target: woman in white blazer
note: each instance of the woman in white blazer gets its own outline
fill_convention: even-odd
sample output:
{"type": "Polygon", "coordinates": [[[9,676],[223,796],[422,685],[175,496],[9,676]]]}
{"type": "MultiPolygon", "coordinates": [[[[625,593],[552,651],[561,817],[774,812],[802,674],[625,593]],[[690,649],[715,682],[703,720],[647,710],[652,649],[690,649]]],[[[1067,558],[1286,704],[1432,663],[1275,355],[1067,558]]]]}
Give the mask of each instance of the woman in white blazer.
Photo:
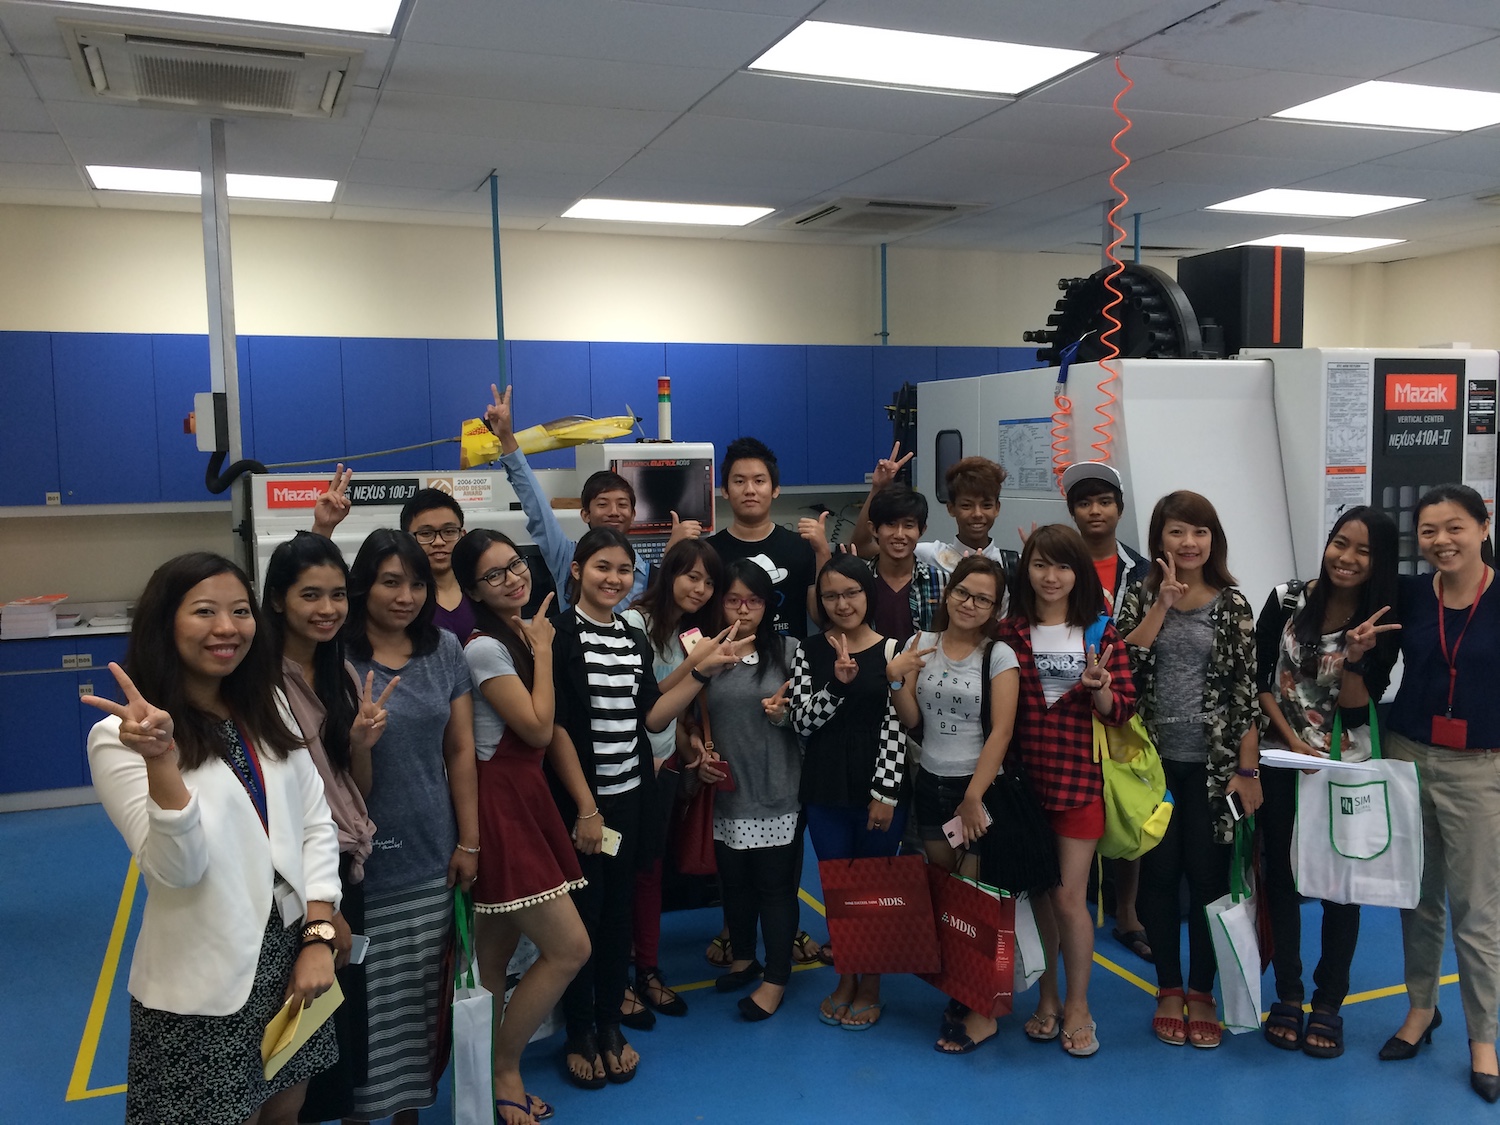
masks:
{"type": "Polygon", "coordinates": [[[94,727],[87,742],[95,789],[140,866],[149,893],[130,972],[131,1014],[126,1125],[279,1125],[296,1121],[307,1078],[337,1059],[331,1024],[325,1024],[270,1081],[264,1080],[259,1048],[266,1024],[290,996],[309,1003],[333,983],[332,916],[340,897],[337,836],[320,781],[280,689],[278,668],[245,574],[229,560],[206,552],[169,560],[153,574],[137,605],[125,669],[109,665],[127,698],[123,705],[92,696],[84,699],[110,715],[94,727]]]}

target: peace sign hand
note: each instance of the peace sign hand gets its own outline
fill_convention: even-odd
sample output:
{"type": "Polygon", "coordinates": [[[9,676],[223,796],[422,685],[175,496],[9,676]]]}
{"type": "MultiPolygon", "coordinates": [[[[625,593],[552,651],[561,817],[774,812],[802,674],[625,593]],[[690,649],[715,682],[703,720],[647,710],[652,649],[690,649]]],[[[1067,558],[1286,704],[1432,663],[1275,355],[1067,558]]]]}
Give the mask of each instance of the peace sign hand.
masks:
{"type": "Polygon", "coordinates": [[[936,651],[936,646],[922,649],[909,649],[901,652],[886,665],[887,680],[893,684],[899,681],[904,681],[908,675],[925,667],[926,657],[936,651]]]}
{"type": "Polygon", "coordinates": [[[850,655],[847,637],[841,633],[833,637],[833,643],[837,656],[833,668],[834,673],[839,682],[846,685],[852,683],[859,671],[859,666],[856,660],[850,655]]]}
{"type": "Polygon", "coordinates": [[[504,442],[507,437],[513,436],[512,396],[512,387],[508,385],[502,396],[496,384],[491,384],[493,402],[485,408],[484,420],[489,429],[504,442]]]}
{"type": "Polygon", "coordinates": [[[385,731],[388,715],[385,705],[391,694],[400,681],[400,676],[392,677],[378,699],[373,698],[374,671],[369,671],[360,695],[360,706],[350,732],[350,749],[366,753],[381,737],[385,731]]]}
{"type": "Polygon", "coordinates": [[[118,663],[111,662],[108,666],[126,698],[126,703],[122,705],[106,698],[90,695],[81,696],[81,701],[121,720],[119,734],[121,743],[147,760],[159,758],[174,750],[172,717],[166,712],[147,702],[118,663]]]}
{"type": "Polygon", "coordinates": [[[1101,653],[1091,646],[1087,650],[1086,666],[1081,678],[1082,684],[1092,692],[1108,690],[1113,680],[1108,665],[1114,651],[1114,645],[1107,645],[1101,653]]]}
{"type": "Polygon", "coordinates": [[[872,490],[878,490],[892,483],[901,469],[914,457],[914,451],[909,453],[897,460],[900,449],[899,441],[894,444],[889,458],[879,460],[872,474],[872,490]]]}
{"type": "Polygon", "coordinates": [[[314,505],[313,531],[330,539],[333,531],[349,513],[351,504],[347,496],[347,490],[354,471],[339,463],[326,491],[317,498],[314,505]]]}
{"type": "Polygon", "coordinates": [[[716,636],[699,642],[694,648],[688,659],[691,666],[705,676],[716,675],[727,667],[740,661],[741,655],[735,644],[740,623],[736,620],[716,636]]]}
{"type": "Polygon", "coordinates": [[[1171,609],[1187,592],[1188,588],[1186,584],[1177,581],[1174,560],[1169,556],[1165,558],[1158,558],[1157,563],[1162,567],[1163,577],[1159,589],[1159,599],[1165,609],[1171,609]]]}
{"type": "Polygon", "coordinates": [[[1397,623],[1377,624],[1381,617],[1390,611],[1391,606],[1383,606],[1368,619],[1347,631],[1345,635],[1344,654],[1346,663],[1359,661],[1374,647],[1380,634],[1401,629],[1401,625],[1397,623]]]}
{"type": "Polygon", "coordinates": [[[555,595],[548,592],[531,621],[520,623],[520,631],[532,649],[533,654],[543,650],[550,652],[555,632],[551,619],[546,615],[555,595]]]}
{"type": "Polygon", "coordinates": [[[763,710],[768,720],[774,725],[781,725],[785,723],[788,712],[788,706],[787,693],[792,681],[788,679],[777,691],[773,696],[762,699],[763,710]]]}

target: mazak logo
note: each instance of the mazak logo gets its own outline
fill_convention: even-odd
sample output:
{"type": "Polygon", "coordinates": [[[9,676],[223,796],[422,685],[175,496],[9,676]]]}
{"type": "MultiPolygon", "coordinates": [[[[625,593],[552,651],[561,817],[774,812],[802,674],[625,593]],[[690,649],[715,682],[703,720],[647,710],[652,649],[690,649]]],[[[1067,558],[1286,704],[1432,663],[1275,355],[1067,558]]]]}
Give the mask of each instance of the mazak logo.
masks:
{"type": "Polygon", "coordinates": [[[1373,811],[1374,806],[1372,797],[1368,795],[1350,797],[1346,796],[1340,798],[1340,811],[1342,815],[1351,816],[1373,811]]]}
{"type": "Polygon", "coordinates": [[[1394,373],[1386,375],[1385,394],[1385,410],[1409,409],[1419,407],[1452,410],[1457,409],[1457,376],[1452,374],[1401,374],[1394,373]]]}
{"type": "Polygon", "coordinates": [[[954,916],[945,911],[942,916],[942,922],[972,938],[978,938],[977,928],[972,923],[954,916]]]}
{"type": "Polygon", "coordinates": [[[317,499],[327,488],[327,481],[269,481],[266,485],[267,508],[272,509],[290,509],[311,508],[315,506],[317,499]]]}

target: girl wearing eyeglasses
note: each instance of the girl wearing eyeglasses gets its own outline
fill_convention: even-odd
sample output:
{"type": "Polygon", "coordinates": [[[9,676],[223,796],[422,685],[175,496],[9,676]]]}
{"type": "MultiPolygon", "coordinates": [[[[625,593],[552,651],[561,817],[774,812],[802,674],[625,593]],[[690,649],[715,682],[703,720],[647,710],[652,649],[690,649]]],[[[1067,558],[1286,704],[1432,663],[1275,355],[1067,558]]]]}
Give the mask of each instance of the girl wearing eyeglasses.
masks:
{"type": "MultiPolygon", "coordinates": [[[[989,782],[975,788],[975,773],[986,773],[991,781],[1003,761],[1014,721],[1019,678],[1016,657],[1009,645],[990,640],[1004,581],[997,565],[980,554],[958,561],[934,616],[935,632],[918,632],[887,668],[895,709],[907,729],[922,728],[922,759],[915,775],[914,804],[923,846],[930,862],[950,872],[960,869],[960,856],[946,838],[943,826],[957,816],[963,819],[966,839],[971,843],[987,831],[982,799],[989,782]],[[986,724],[980,710],[986,693],[990,697],[992,721],[986,724]]],[[[953,1004],[945,1014],[937,1049],[961,1054],[994,1033],[994,1021],[953,1004]]],[[[967,852],[962,860],[965,875],[978,874],[978,853],[967,852]]]]}
{"type": "MultiPolygon", "coordinates": [[[[716,592],[722,583],[722,562],[705,539],[685,539],[667,550],[642,595],[620,617],[647,637],[653,653],[653,670],[662,689],[669,690],[689,675],[682,635],[696,629],[700,636],[714,636],[722,626],[716,592]]],[[[622,1013],[622,1025],[637,1030],[648,1030],[656,1024],[653,1010],[669,1016],[685,1016],[688,1004],[664,982],[659,966],[662,901],[662,858],[637,873],[633,930],[635,986],[627,988],[622,1013]]],[[[681,776],[675,768],[664,768],[679,748],[678,721],[675,716],[663,731],[649,735],[658,783],[658,806],[663,818],[670,816],[681,776]]],[[[682,760],[696,765],[696,754],[686,753],[682,760]]]]}
{"type": "MultiPolygon", "coordinates": [[[[812,844],[820,860],[896,855],[904,829],[907,810],[899,805],[905,776],[905,741],[887,684],[886,665],[895,655],[895,646],[867,623],[873,606],[876,577],[867,564],[852,555],[838,554],[822,567],[815,586],[816,603],[823,634],[805,641],[794,662],[789,690],[792,721],[806,741],[800,791],[812,844]]],[[[880,975],[841,974],[835,990],[821,1002],[819,1017],[827,1025],[866,1031],[881,1018],[880,975]]]]}
{"type": "Polygon", "coordinates": [[[503,992],[508,965],[523,934],[537,946],[538,958],[523,974],[502,1011],[497,1007],[493,1055],[494,1090],[499,1118],[508,1125],[526,1125],[551,1107],[526,1091],[520,1068],[522,1051],[589,955],[589,938],[569,892],[584,885],[577,856],[541,769],[545,750],[551,741],[555,712],[552,660],[553,625],[546,615],[550,594],[529,622],[520,616],[532,593],[528,565],[507,535],[478,528],[459,541],[453,551],[454,573],[475,605],[476,629],[463,650],[477,694],[474,703],[474,735],[478,766],[479,839],[483,860],[473,887],[476,953],[482,978],[497,995],[503,992]]]}
{"type": "Polygon", "coordinates": [[[1013,616],[1001,623],[1000,638],[1014,649],[1020,667],[1015,739],[1023,773],[1037,794],[1056,838],[1061,883],[1034,901],[1036,921],[1047,952],[1047,969],[1041,978],[1038,1007],[1023,1029],[1034,1042],[1060,1039],[1071,1056],[1086,1057],[1098,1052],[1097,1028],[1088,1004],[1094,928],[1085,894],[1097,844],[1104,831],[1103,776],[1093,754],[1093,719],[1118,727],[1134,713],[1135,691],[1125,647],[1112,624],[1106,623],[1097,649],[1085,644],[1085,633],[1106,611],[1105,596],[1086,545],[1074,527],[1056,524],[1037,529],[1027,538],[1019,563],[1019,579],[1012,601],[1013,616]],[[1059,949],[1067,981],[1066,998],[1062,998],[1057,967],[1059,949]]]}

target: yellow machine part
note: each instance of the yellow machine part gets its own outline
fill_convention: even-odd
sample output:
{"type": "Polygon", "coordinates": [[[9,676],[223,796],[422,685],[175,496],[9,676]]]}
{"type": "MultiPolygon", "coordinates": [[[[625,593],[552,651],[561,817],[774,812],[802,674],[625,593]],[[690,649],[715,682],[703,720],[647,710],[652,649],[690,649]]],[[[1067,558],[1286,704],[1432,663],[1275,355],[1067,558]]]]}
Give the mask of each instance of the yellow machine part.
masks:
{"type": "MultiPolygon", "coordinates": [[[[633,432],[637,421],[632,415],[594,419],[581,416],[568,416],[519,431],[514,435],[522,451],[531,454],[589,443],[625,438],[633,432]]],[[[470,419],[462,424],[460,436],[461,449],[460,468],[470,468],[493,462],[500,456],[499,441],[481,419],[470,419]]]]}

